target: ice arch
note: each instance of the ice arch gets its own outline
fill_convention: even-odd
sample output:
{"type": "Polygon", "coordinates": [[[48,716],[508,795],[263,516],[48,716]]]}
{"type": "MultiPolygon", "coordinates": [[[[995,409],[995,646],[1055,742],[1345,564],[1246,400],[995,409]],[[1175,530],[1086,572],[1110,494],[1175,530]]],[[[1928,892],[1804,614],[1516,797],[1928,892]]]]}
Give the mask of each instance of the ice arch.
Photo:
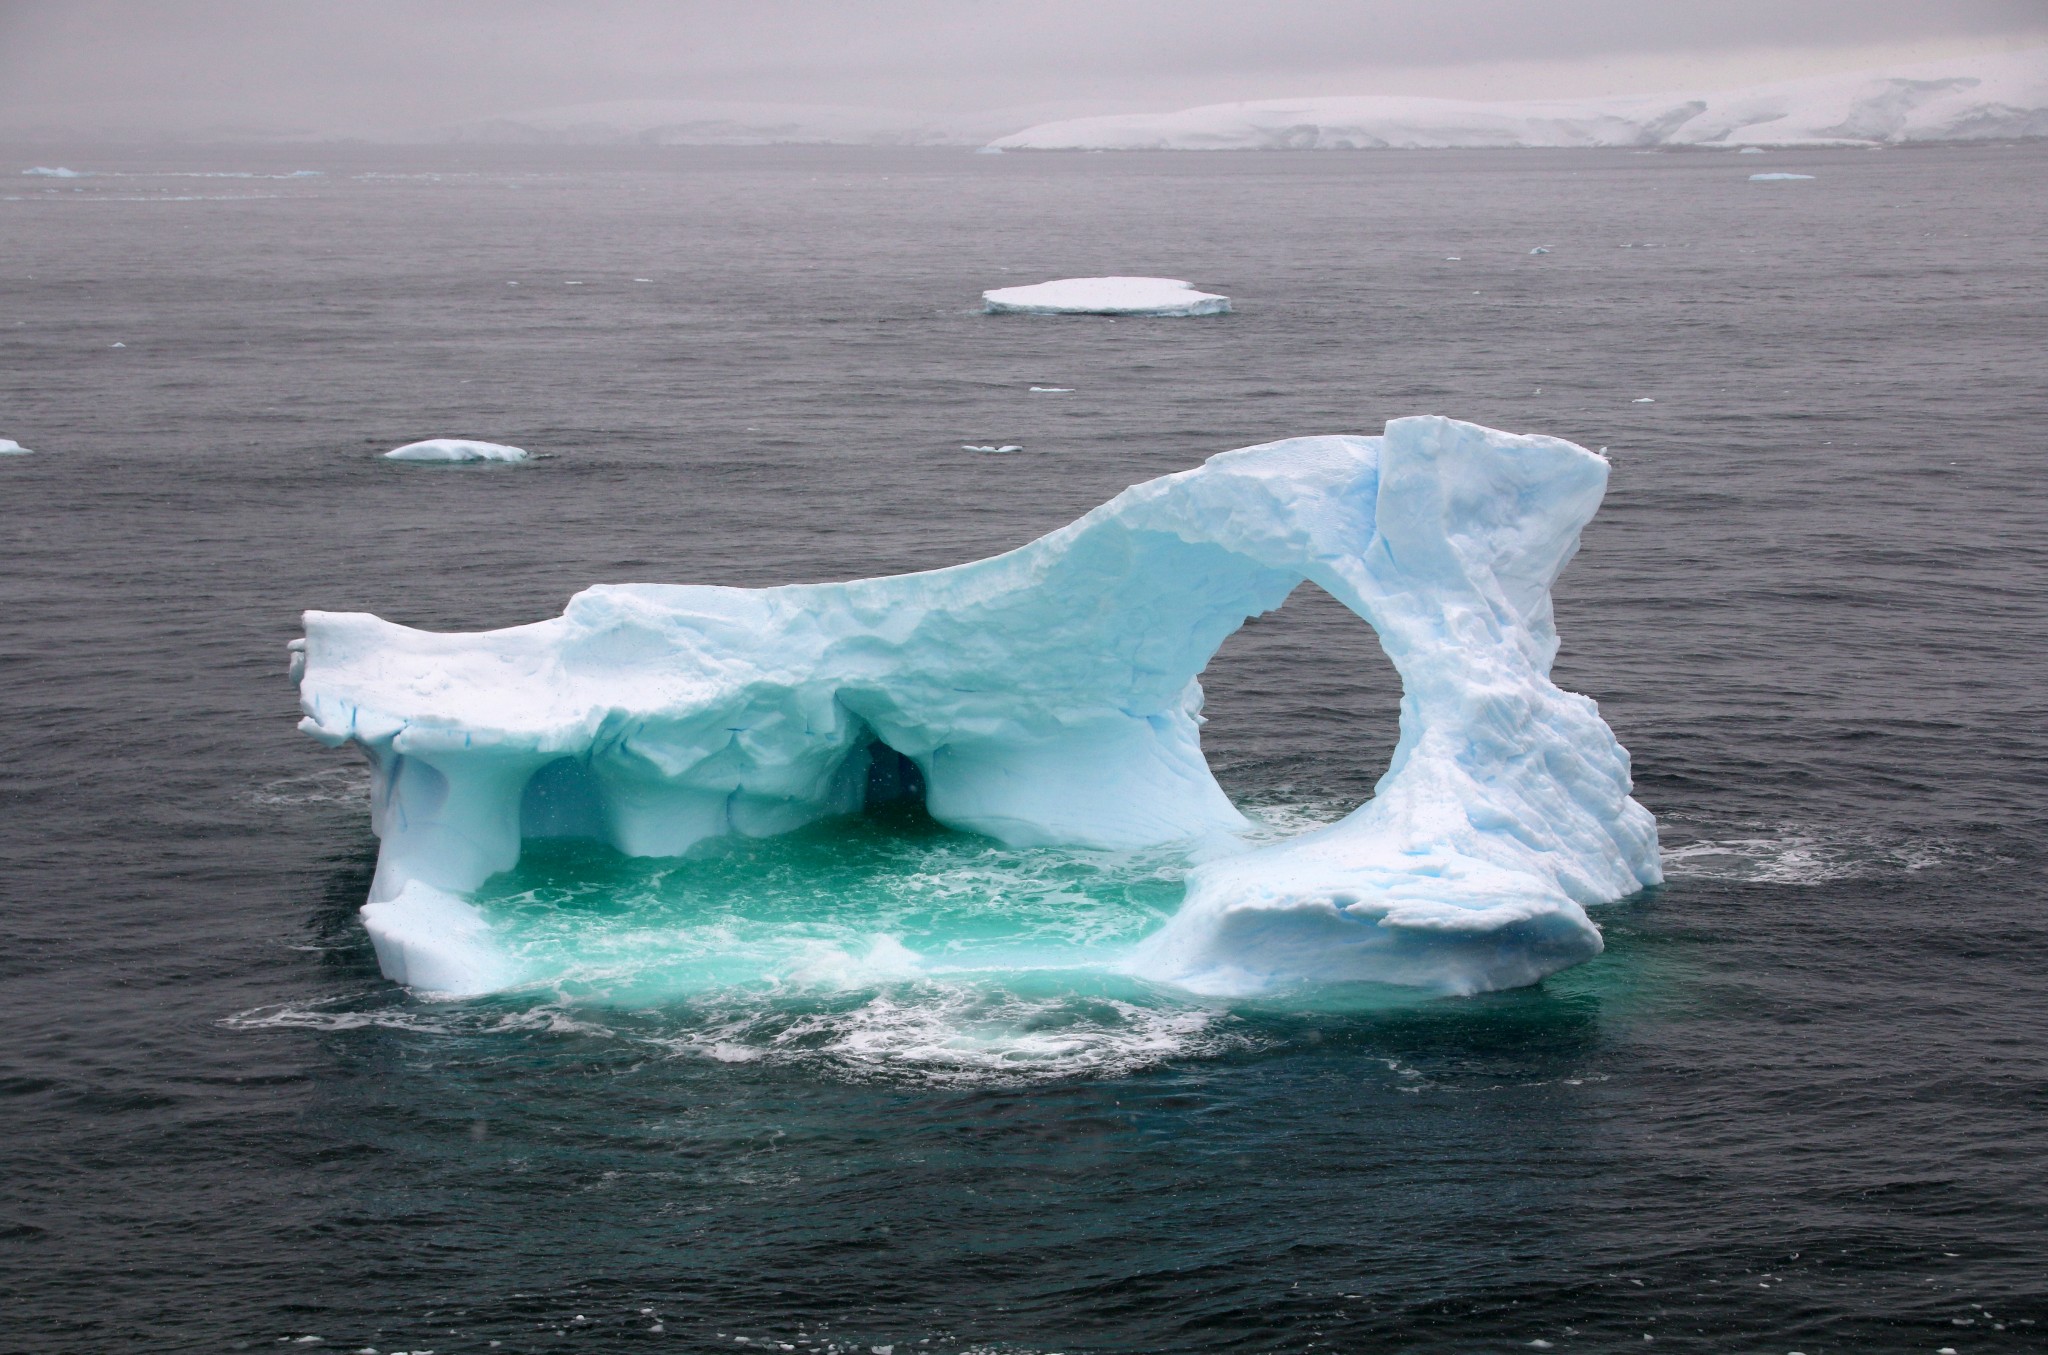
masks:
{"type": "Polygon", "coordinates": [[[430,634],[357,613],[308,612],[294,658],[306,731],[327,744],[358,743],[374,766],[372,822],[382,844],[365,920],[387,975],[422,988],[473,994],[510,982],[468,893],[518,860],[523,834],[588,833],[634,855],[675,855],[716,834],[770,835],[860,807],[879,757],[913,763],[934,819],[1011,843],[1118,847],[1206,839],[1180,912],[1123,963],[1138,975],[1202,992],[1242,995],[1305,982],[1376,980],[1465,993],[1531,983],[1602,948],[1584,909],[1659,880],[1654,819],[1630,798],[1629,760],[1589,700],[1548,680],[1557,646],[1549,591],[1605,492],[1606,461],[1570,443],[1422,416],[1390,422],[1383,437],[1311,436],[1226,452],[1196,468],[1136,485],[1070,525],[1005,555],[946,569],[881,579],[754,590],[707,586],[608,585],[578,593],[560,618],[479,634],[430,634]],[[1274,608],[1308,578],[1371,624],[1403,680],[1400,742],[1372,800],[1337,824],[1280,844],[1243,851],[1232,835],[1246,824],[1215,782],[1199,748],[1200,670],[1245,618],[1274,608]]]}

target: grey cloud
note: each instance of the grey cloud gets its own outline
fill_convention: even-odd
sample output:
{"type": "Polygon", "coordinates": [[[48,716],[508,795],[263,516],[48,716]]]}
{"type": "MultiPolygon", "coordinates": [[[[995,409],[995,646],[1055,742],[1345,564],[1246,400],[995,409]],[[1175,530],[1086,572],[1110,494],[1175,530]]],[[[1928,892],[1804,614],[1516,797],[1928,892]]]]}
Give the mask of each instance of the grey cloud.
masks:
{"type": "Polygon", "coordinates": [[[1304,92],[1370,92],[1330,88],[1331,79],[1362,71],[1477,63],[1705,52],[1760,46],[1811,48],[2048,31],[2043,0],[1803,0],[1726,0],[1691,7],[1630,0],[1313,0],[1253,5],[1242,0],[848,0],[697,3],[359,0],[346,6],[297,0],[204,0],[164,5],[16,0],[0,4],[0,115],[13,125],[36,121],[81,127],[139,120],[321,130],[419,127],[541,106],[626,98],[750,100],[956,110],[1053,103],[1115,107],[1304,92]]]}

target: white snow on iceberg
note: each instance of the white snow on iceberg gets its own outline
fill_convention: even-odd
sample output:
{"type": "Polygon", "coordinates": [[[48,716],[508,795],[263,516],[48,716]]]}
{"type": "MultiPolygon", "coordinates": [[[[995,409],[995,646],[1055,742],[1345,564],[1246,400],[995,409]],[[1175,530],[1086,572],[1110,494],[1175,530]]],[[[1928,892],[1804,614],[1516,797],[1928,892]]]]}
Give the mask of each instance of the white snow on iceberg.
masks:
{"type": "Polygon", "coordinates": [[[1106,277],[1060,279],[1039,284],[985,291],[982,295],[986,313],[1077,314],[1120,316],[1196,316],[1228,313],[1231,309],[1229,297],[1196,290],[1185,280],[1152,277],[1112,276],[1106,277]]]}
{"type": "Polygon", "coordinates": [[[2048,136],[2048,47],[2019,52],[1976,56],[1706,93],[1489,103],[1403,96],[1331,96],[1209,105],[1175,112],[1078,118],[1033,126],[991,142],[1000,149],[1175,150],[1509,147],[1601,147],[1880,144],[2048,136]]]}
{"type": "Polygon", "coordinates": [[[492,462],[516,462],[528,459],[529,453],[519,447],[473,440],[438,438],[406,444],[383,454],[385,459],[410,462],[449,463],[492,462]]]}
{"type": "Polygon", "coordinates": [[[329,745],[357,744],[373,764],[372,825],[382,844],[364,920],[387,976],[423,989],[477,994],[519,979],[469,895],[519,861],[524,839],[592,837],[630,856],[677,856],[713,838],[774,836],[883,798],[919,795],[939,823],[1015,846],[1149,847],[1182,842],[1198,856],[1181,908],[1162,929],[1103,965],[1200,993],[1249,994],[1331,982],[1379,981],[1456,994],[1522,985],[1600,952],[1601,936],[1584,911],[1661,879],[1654,819],[1630,797],[1629,759],[1590,701],[1549,681],[1557,646],[1549,591],[1604,494],[1608,463],[1574,444],[1433,417],[1394,420],[1382,437],[1310,436],[1224,453],[1193,469],[1137,485],[1070,525],[1006,555],[902,577],[764,589],[639,584],[587,588],[555,619],[477,634],[428,634],[361,613],[308,612],[292,657],[307,733],[329,745]],[[1337,823],[1273,845],[1246,846],[1247,821],[1218,787],[1200,751],[1201,669],[1245,619],[1277,607],[1302,581],[1313,581],[1371,624],[1403,680],[1400,742],[1372,800],[1337,823]]]}

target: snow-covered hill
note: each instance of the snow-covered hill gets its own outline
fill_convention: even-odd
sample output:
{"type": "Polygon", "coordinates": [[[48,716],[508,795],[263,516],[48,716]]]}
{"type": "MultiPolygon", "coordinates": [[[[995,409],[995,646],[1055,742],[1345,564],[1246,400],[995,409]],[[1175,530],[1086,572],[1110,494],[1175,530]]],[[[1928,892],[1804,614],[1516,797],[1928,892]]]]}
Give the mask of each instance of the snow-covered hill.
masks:
{"type": "Polygon", "coordinates": [[[992,142],[999,149],[1201,150],[1498,147],[1593,147],[1887,144],[2048,136],[2048,47],[2014,53],[1980,56],[1706,93],[1495,103],[1412,97],[1340,96],[1216,104],[1169,113],[1090,117],[1038,124],[992,142]]]}

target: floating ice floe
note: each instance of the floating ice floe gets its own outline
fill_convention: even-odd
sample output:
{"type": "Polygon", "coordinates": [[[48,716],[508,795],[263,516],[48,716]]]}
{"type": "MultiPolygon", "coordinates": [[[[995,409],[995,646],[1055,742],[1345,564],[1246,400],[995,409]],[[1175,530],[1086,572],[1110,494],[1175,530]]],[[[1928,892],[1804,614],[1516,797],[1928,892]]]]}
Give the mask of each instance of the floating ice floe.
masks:
{"type": "Polygon", "coordinates": [[[1033,393],[1073,393],[1075,388],[1070,388],[1033,385],[1028,390],[1033,393]]]}
{"type": "Polygon", "coordinates": [[[1083,314],[1122,316],[1195,316],[1221,314],[1231,311],[1230,298],[1196,290],[1185,280],[1149,277],[1110,276],[1106,277],[1061,279],[1034,285],[984,291],[983,302],[986,313],[1083,314]]]}
{"type": "Polygon", "coordinates": [[[983,453],[1008,453],[1021,451],[1023,446],[1014,444],[998,445],[989,444],[982,445],[962,444],[961,449],[967,451],[983,453]]]}
{"type": "Polygon", "coordinates": [[[1815,179],[1814,175],[1786,172],[1756,173],[1748,176],[1751,182],[1804,180],[1815,179]]]}
{"type": "Polygon", "coordinates": [[[36,166],[21,171],[23,175],[62,178],[90,177],[90,172],[78,171],[65,167],[36,166]]]}
{"type": "Polygon", "coordinates": [[[527,838],[592,837],[630,856],[676,857],[713,838],[774,836],[888,795],[919,794],[937,822],[1017,847],[1067,845],[1116,850],[1181,843],[1195,860],[1180,909],[1161,929],[1108,963],[1147,980],[1208,994],[1253,994],[1309,984],[1370,980],[1459,994],[1524,985],[1600,952],[1602,939],[1584,910],[1661,880],[1655,820],[1632,799],[1629,760],[1591,702],[1550,682],[1557,648],[1550,591],[1605,492],[1608,463],[1574,444],[1427,416],[1392,421],[1382,437],[1310,436],[1219,454],[1196,468],[1136,485],[1072,524],[1000,557],[906,576],[764,589],[638,584],[586,588],[557,619],[472,635],[421,632],[362,613],[307,612],[291,659],[307,733],[330,746],[355,743],[372,763],[371,822],[382,843],[364,920],[386,975],[420,989],[479,994],[521,978],[470,894],[518,861],[527,838]],[[1372,799],[1339,822],[1274,844],[1248,845],[1249,822],[1220,790],[1200,750],[1201,669],[1245,619],[1277,608],[1300,583],[1312,580],[1372,626],[1403,681],[1400,741],[1372,799]]]}
{"type": "Polygon", "coordinates": [[[27,455],[32,454],[32,450],[10,439],[0,438],[0,455],[27,455]]]}
{"type": "Polygon", "coordinates": [[[1764,148],[1757,146],[1744,146],[1739,149],[1738,153],[1747,155],[1766,154],[1764,148]]]}
{"type": "Polygon", "coordinates": [[[1529,255],[1546,255],[1552,252],[1548,247],[1537,246],[1529,250],[1529,255]]]}
{"type": "Polygon", "coordinates": [[[383,454],[385,459],[413,462],[450,463],[483,462],[517,462],[529,459],[529,453],[518,447],[481,441],[459,439],[437,438],[407,444],[383,454]]]}

